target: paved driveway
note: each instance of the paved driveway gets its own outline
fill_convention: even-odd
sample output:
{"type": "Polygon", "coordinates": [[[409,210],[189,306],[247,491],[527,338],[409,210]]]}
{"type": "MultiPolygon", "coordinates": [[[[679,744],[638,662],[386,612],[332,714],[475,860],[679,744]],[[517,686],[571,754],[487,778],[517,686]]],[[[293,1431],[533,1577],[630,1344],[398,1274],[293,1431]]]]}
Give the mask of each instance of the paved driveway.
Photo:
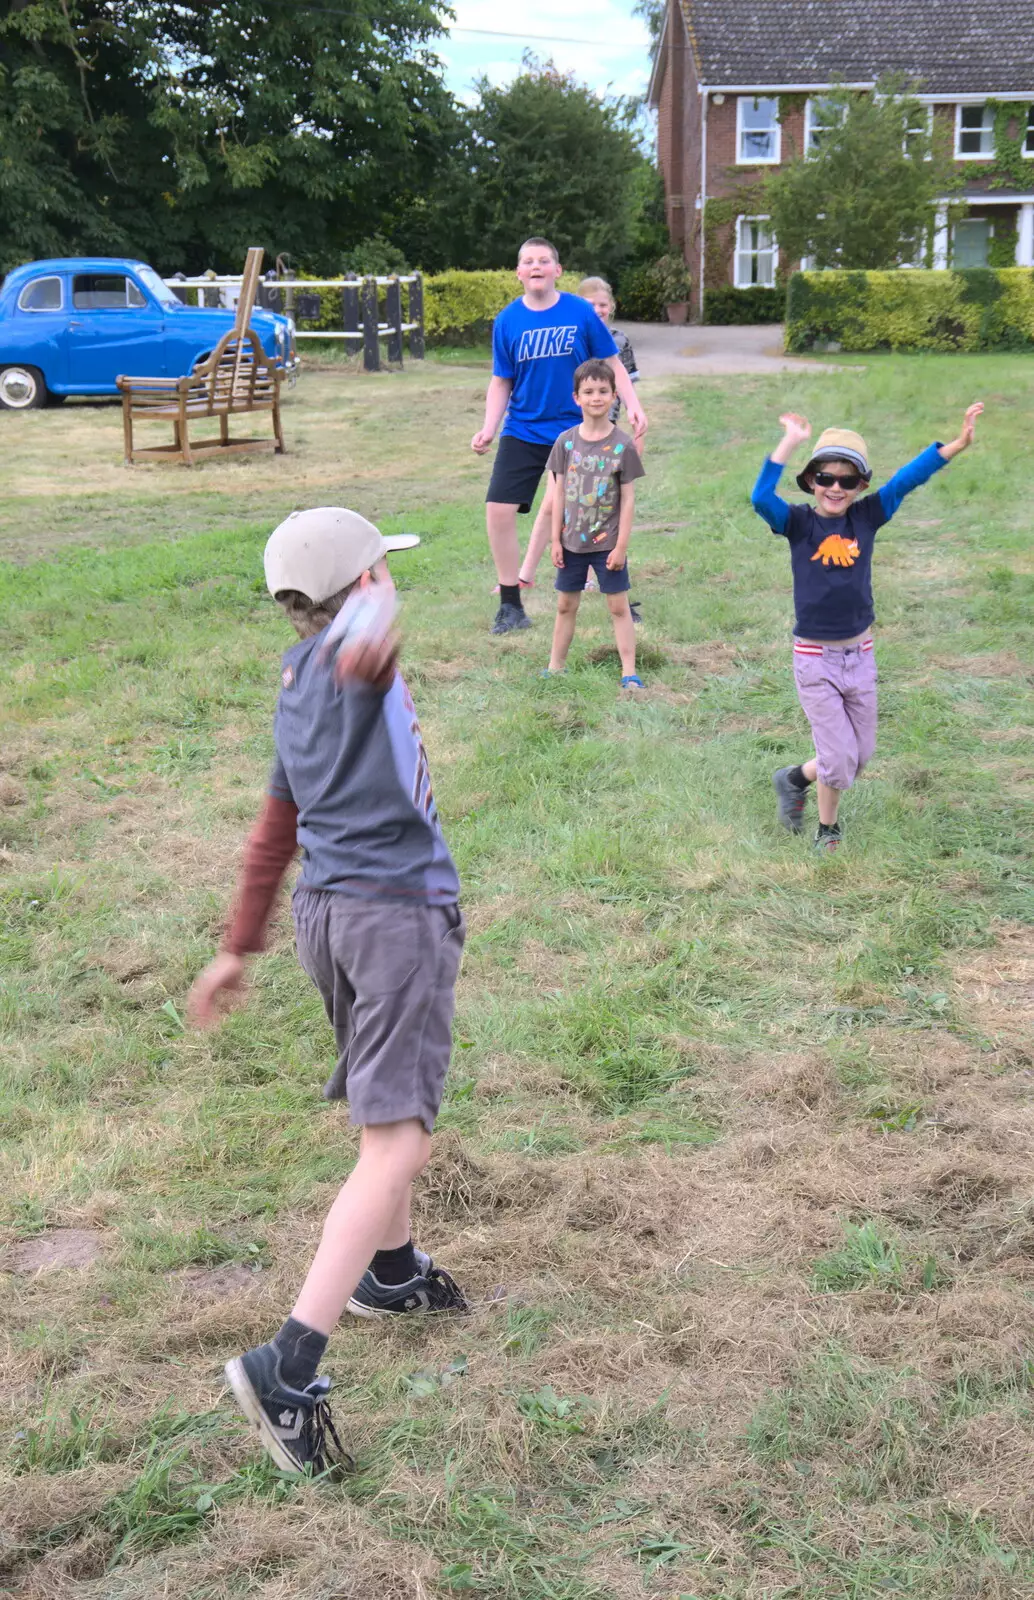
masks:
{"type": "Polygon", "coordinates": [[[833,365],[784,356],[781,324],[738,326],[676,326],[668,324],[628,323],[620,321],[619,325],[626,330],[634,348],[640,372],[646,377],[674,374],[705,375],[760,373],[802,370],[832,372],[844,369],[833,365]]]}

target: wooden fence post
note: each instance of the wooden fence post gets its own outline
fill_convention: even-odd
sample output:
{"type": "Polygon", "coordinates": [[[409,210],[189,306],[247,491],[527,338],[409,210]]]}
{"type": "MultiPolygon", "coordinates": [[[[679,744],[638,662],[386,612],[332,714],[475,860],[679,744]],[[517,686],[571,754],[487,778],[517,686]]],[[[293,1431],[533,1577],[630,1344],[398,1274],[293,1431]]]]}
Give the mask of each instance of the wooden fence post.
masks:
{"type": "Polygon", "coordinates": [[[366,371],[380,371],[378,292],[376,278],[367,276],[363,279],[362,294],[364,367],[366,371]]]}
{"type": "Polygon", "coordinates": [[[403,338],[402,333],[401,286],[397,277],[392,277],[386,287],[386,321],[391,329],[387,345],[387,356],[389,363],[401,365],[403,361],[403,338]]]}
{"type": "Polygon", "coordinates": [[[410,357],[415,360],[423,360],[425,352],[423,277],[418,271],[409,287],[409,312],[407,320],[418,325],[410,330],[409,339],[410,357]]]}
{"type": "MultiPolygon", "coordinates": [[[[342,290],[343,328],[345,332],[358,332],[360,325],[360,288],[359,279],[344,283],[342,290]]],[[[358,353],[357,348],[358,341],[345,340],[346,349],[349,354],[358,353]]]]}

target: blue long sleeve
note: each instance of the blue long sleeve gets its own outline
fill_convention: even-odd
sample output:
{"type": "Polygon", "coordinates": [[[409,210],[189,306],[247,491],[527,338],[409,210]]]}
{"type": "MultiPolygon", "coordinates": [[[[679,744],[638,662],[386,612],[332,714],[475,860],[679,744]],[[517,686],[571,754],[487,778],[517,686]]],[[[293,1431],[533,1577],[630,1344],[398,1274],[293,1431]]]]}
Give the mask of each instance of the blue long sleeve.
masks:
{"type": "Polygon", "coordinates": [[[776,534],[785,534],[789,521],[790,505],[775,492],[784,468],[768,456],[763,464],[751,495],[751,505],[776,534]]]}
{"type": "Polygon", "coordinates": [[[906,495],[926,483],[933,475],[948,464],[939,453],[939,444],[933,443],[919,455],[896,472],[893,476],[878,492],[886,518],[890,519],[899,508],[906,495]]]}

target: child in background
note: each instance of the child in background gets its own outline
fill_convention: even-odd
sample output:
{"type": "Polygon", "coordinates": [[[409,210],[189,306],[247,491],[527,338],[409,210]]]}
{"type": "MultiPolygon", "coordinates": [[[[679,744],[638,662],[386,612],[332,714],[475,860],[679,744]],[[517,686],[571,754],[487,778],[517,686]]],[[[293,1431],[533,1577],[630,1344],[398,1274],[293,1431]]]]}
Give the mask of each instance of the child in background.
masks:
{"type": "Polygon", "coordinates": [[[877,678],[871,631],[874,613],[870,568],[876,532],[894,515],[904,498],[971,444],[982,402],[967,408],[959,436],[948,444],[933,443],[875,493],[858,498],[872,478],[864,439],[852,430],[826,429],[797,479],[798,487],[815,498],[816,505],[790,505],[775,492],[784,465],[812,433],[807,419],[789,412],[780,417],[784,436],[764,463],[752,494],[752,505],[772,530],[789,542],[795,603],[794,670],[799,700],[811,726],[816,755],[798,766],[781,768],[773,775],[780,823],[793,832],[802,833],[807,789],[816,782],[819,824],[814,846],[826,852],[836,851],[841,839],[838,812],[841,793],[851,787],[874,752],[877,726],[877,678]]]}
{"type": "MultiPolygon", "coordinates": [[[[598,276],[590,276],[583,279],[578,286],[577,293],[591,304],[601,320],[607,327],[617,347],[618,355],[632,383],[637,385],[640,377],[633,348],[627,334],[610,326],[616,307],[613,291],[608,281],[598,276]]],[[[621,399],[616,395],[608,417],[612,423],[618,423],[621,411],[621,399]]],[[[594,573],[590,570],[585,587],[586,594],[596,592],[597,586],[594,573]]],[[[637,624],[640,619],[635,602],[630,602],[633,620],[637,624]]]]}
{"type": "MultiPolygon", "coordinates": [[[[597,314],[607,327],[617,347],[618,355],[632,383],[637,384],[640,378],[634,351],[628,336],[622,331],[610,326],[616,307],[613,291],[609,283],[600,276],[585,277],[578,286],[577,293],[592,305],[597,314]]],[[[615,424],[619,420],[621,409],[621,399],[616,395],[610,413],[610,421],[615,424]]]]}
{"type": "Polygon", "coordinates": [[[281,689],[274,721],[275,758],[263,813],[248,842],[237,905],[218,955],[195,981],[187,1007],[192,1024],[206,1028],[216,1021],[221,1000],[241,989],[246,955],[264,948],[264,932],[282,877],[301,846],[304,860],[292,901],[300,963],[319,989],[334,1030],[339,1057],[323,1095],[349,1101],[352,1122],[362,1127],[359,1159],[329,1211],[319,1244],[290,1315],[271,1341],[230,1360],[225,1372],[238,1403],[277,1466],[291,1474],[333,1466],[328,1438],[341,1450],[325,1399],[331,1380],[316,1375],[330,1336],[345,1309],[364,1317],[467,1308],[453,1279],[413,1245],[410,1228],[411,1183],[426,1163],[450,1055],[454,991],[464,940],[457,874],[440,826],[414,706],[395,666],[395,640],[372,632],[346,633],[334,662],[324,660],[334,620],[351,599],[382,600],[376,610],[391,613],[394,592],[384,555],[412,540],[389,541],[354,511],[327,507],[293,513],[272,533],[263,555],[267,585],[300,636],[282,658],[281,689]]]}
{"type": "Polygon", "coordinates": [[[617,390],[611,364],[591,358],[576,369],[573,400],[582,412],[582,423],[562,433],[554,445],[547,464],[552,480],[552,558],[556,571],[558,606],[550,660],[544,676],[563,672],[575,628],[578,608],[589,572],[594,571],[611,613],[621,665],[621,688],[643,687],[635,669],[635,631],[628,598],[627,550],[634,516],[635,480],[645,475],[633,439],[610,421],[610,411],[617,390]]]}

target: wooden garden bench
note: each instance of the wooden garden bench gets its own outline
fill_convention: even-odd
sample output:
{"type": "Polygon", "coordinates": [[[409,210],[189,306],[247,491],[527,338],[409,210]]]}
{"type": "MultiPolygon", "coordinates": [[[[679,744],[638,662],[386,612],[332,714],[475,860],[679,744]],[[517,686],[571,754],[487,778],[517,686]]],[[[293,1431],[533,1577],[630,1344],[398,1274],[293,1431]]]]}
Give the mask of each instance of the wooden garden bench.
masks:
{"type": "Polygon", "coordinates": [[[177,458],[190,467],[199,455],[215,452],[228,454],[270,449],[281,454],[285,449],[280,416],[280,388],[284,370],[263,351],[261,341],[248,322],[255,299],[263,250],[249,249],[234,325],[219,341],[211,353],[185,377],[117,377],[122,401],[126,464],[140,458],[177,458]],[[229,430],[230,416],[261,412],[272,413],[273,438],[231,438],[229,430]],[[172,422],[174,441],[171,445],[140,447],[134,445],[133,424],[140,420],[172,422]],[[218,417],[221,431],[218,438],[190,441],[190,423],[196,419],[218,417]]]}

